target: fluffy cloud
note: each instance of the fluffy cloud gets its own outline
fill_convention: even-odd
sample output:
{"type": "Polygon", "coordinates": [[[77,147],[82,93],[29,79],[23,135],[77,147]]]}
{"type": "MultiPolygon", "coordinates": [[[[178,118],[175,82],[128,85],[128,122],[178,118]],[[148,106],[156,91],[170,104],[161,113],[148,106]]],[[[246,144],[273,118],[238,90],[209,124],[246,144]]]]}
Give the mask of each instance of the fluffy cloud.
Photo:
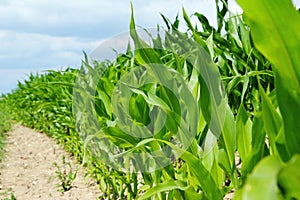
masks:
{"type": "MultiPolygon", "coordinates": [[[[125,13],[124,4],[129,11],[129,3],[127,6],[124,1],[120,1],[116,6],[108,1],[101,1],[93,0],[87,1],[79,0],[75,1],[65,0],[67,1],[49,0],[40,1],[28,0],[23,1],[15,0],[11,0],[10,2],[0,6],[0,12],[2,13],[0,17],[1,24],[1,28],[5,29],[33,33],[45,33],[57,36],[79,36],[90,37],[100,35],[110,30],[107,28],[113,20],[124,19],[125,13]],[[115,16],[111,15],[116,12],[115,16]]],[[[126,24],[121,23],[125,29],[126,24]]]]}
{"type": "MultiPolygon", "coordinates": [[[[43,32],[49,34],[57,36],[65,36],[86,37],[96,39],[100,37],[105,37],[108,35],[117,34],[120,30],[124,31],[128,29],[130,14],[130,0],[117,0],[113,1],[99,0],[78,0],[74,1],[68,0],[64,1],[54,0],[45,0],[41,1],[29,0],[19,1],[21,0],[11,0],[4,3],[0,4],[0,16],[1,28],[18,31],[39,33],[43,32]]],[[[133,4],[138,24],[142,26],[153,26],[162,21],[159,12],[163,13],[172,19],[177,13],[181,12],[181,7],[184,5],[188,11],[194,12],[197,11],[211,15],[213,10],[213,1],[188,0],[190,2],[169,0],[161,1],[153,0],[151,1],[134,1],[133,4]]]]}
{"type": "Polygon", "coordinates": [[[0,52],[0,93],[6,93],[17,86],[17,81],[26,78],[26,74],[33,72],[40,72],[47,69],[58,69],[62,66],[67,66],[76,67],[80,66],[83,55],[82,50],[89,52],[98,44],[102,42],[101,40],[87,41],[84,39],[73,37],[61,37],[44,34],[34,33],[29,33],[10,31],[0,31],[0,45],[1,43],[0,52]]]}
{"type": "Polygon", "coordinates": [[[26,33],[10,31],[0,31],[0,41],[1,45],[0,52],[1,68],[17,68],[46,66],[59,65],[71,65],[80,64],[80,59],[82,56],[82,50],[91,51],[95,46],[95,42],[100,42],[98,41],[88,42],[79,38],[71,37],[61,37],[35,33],[26,33]]]}
{"type": "MultiPolygon", "coordinates": [[[[63,1],[59,0],[0,0],[0,7],[0,93],[9,91],[16,86],[17,80],[24,78],[24,74],[28,74],[32,71],[57,68],[57,66],[70,66],[74,67],[79,66],[83,56],[82,51],[83,50],[89,53],[99,45],[103,41],[129,29],[130,11],[130,0],[116,0],[112,1],[102,0],[67,0],[63,1]]],[[[162,13],[172,21],[178,13],[180,15],[183,6],[190,15],[195,12],[199,12],[205,14],[215,26],[216,22],[216,18],[214,1],[210,0],[154,0],[148,1],[134,0],[133,3],[136,24],[145,27],[154,27],[158,24],[164,25],[159,13],[162,13]]],[[[231,0],[229,5],[233,10],[241,12],[235,1],[231,0]]],[[[300,0],[294,0],[296,5],[300,6],[300,0]]],[[[183,20],[181,24],[185,24],[183,20]]]]}

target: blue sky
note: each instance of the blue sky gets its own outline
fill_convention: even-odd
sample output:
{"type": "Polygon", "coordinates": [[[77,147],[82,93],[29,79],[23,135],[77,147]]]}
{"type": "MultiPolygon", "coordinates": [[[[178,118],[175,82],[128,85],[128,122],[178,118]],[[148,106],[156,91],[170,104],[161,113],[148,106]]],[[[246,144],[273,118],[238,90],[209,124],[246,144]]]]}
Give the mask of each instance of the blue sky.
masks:
{"type": "MultiPolygon", "coordinates": [[[[9,92],[16,87],[18,80],[23,80],[31,72],[41,72],[48,69],[59,69],[66,66],[75,67],[80,66],[83,55],[82,51],[90,52],[98,46],[102,42],[124,31],[128,31],[130,15],[130,0],[62,0],[0,0],[0,94],[9,92]]],[[[164,25],[159,13],[162,13],[170,19],[173,20],[178,13],[181,17],[181,10],[184,6],[189,14],[199,12],[205,14],[213,24],[216,24],[214,0],[153,0],[149,1],[139,0],[132,0],[135,12],[136,24],[145,27],[154,27],[158,24],[164,25]]],[[[237,5],[231,0],[231,9],[238,10],[237,5]]]]}

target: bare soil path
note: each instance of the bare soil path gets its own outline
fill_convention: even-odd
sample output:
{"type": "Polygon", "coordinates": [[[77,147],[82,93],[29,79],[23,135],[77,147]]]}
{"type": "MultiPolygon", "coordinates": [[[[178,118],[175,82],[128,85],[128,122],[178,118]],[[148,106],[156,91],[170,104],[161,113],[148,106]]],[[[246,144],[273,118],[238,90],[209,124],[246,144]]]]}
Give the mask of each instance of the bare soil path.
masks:
{"type": "Polygon", "coordinates": [[[66,161],[70,161],[75,169],[79,164],[71,158],[66,153],[59,145],[55,143],[53,139],[45,135],[25,127],[16,124],[8,135],[5,157],[1,164],[0,171],[0,199],[10,198],[11,193],[13,193],[17,200],[34,200],[38,199],[45,200],[74,200],[78,199],[83,200],[92,200],[102,195],[95,184],[90,182],[89,183],[83,178],[84,174],[81,169],[78,172],[72,188],[68,191],[63,193],[58,191],[56,185],[59,181],[55,172],[58,169],[52,164],[55,162],[62,167],[62,156],[66,154],[66,161]]]}

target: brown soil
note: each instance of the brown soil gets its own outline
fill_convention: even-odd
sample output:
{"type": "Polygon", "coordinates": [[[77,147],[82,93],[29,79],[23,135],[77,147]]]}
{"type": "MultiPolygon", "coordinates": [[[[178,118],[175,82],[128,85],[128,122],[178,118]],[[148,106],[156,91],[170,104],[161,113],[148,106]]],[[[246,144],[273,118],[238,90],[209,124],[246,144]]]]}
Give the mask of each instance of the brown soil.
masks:
{"type": "Polygon", "coordinates": [[[55,162],[60,166],[62,166],[62,156],[66,154],[66,161],[71,162],[74,169],[80,165],[72,158],[70,158],[63,149],[50,138],[45,135],[25,127],[16,124],[8,134],[6,150],[4,159],[2,162],[0,172],[0,199],[10,198],[12,192],[17,200],[31,200],[35,199],[48,200],[74,200],[78,199],[83,200],[91,200],[101,196],[101,192],[97,188],[96,184],[93,183],[84,179],[84,173],[82,169],[79,170],[70,190],[66,192],[59,192],[56,184],[59,183],[58,177],[56,173],[57,169],[53,164],[55,162]]]}

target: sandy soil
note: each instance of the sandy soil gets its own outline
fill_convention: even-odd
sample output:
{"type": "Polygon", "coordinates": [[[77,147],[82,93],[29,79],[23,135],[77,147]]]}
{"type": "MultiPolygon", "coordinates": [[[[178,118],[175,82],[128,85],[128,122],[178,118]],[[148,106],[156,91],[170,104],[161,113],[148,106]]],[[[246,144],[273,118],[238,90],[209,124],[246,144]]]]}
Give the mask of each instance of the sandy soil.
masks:
{"type": "Polygon", "coordinates": [[[88,181],[83,178],[84,173],[81,169],[78,172],[72,188],[66,192],[59,192],[56,185],[59,181],[55,172],[58,169],[52,164],[55,162],[60,166],[62,166],[62,156],[66,154],[66,161],[70,161],[75,169],[79,164],[73,159],[69,157],[63,149],[50,138],[45,135],[19,125],[15,125],[12,131],[8,133],[7,143],[5,157],[1,164],[0,175],[0,199],[10,198],[11,193],[13,193],[17,200],[31,200],[35,199],[48,200],[74,200],[78,199],[83,200],[90,200],[95,199],[101,195],[101,193],[95,184],[88,181]]]}

